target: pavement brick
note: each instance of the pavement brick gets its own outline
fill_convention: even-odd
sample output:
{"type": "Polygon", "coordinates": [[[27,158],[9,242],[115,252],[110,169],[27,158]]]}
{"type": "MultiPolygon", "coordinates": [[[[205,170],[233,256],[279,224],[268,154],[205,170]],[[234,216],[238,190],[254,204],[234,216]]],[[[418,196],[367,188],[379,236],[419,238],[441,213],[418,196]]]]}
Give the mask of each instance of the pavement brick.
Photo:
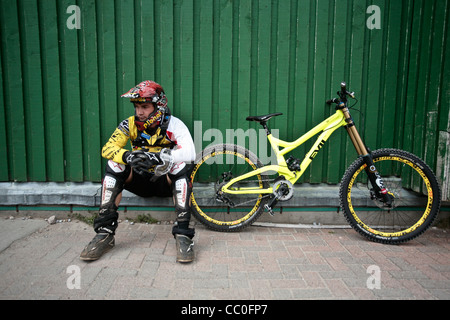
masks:
{"type": "MultiPolygon", "coordinates": [[[[403,245],[391,246],[369,242],[351,229],[316,229],[268,227],[251,227],[238,233],[222,233],[210,231],[201,225],[196,225],[195,247],[197,256],[192,264],[176,264],[175,241],[171,233],[171,226],[166,224],[147,225],[122,221],[117,231],[115,248],[97,261],[87,263],[79,260],[79,255],[84,246],[91,240],[94,234],[91,227],[81,222],[73,221],[41,226],[37,231],[6,244],[0,252],[0,299],[149,299],[206,300],[229,299],[233,300],[262,299],[289,300],[294,299],[415,299],[450,300],[450,237],[448,231],[433,228],[420,237],[403,245]],[[380,270],[379,287],[369,288],[368,283],[372,274],[368,271],[370,266],[375,266],[380,270]],[[80,287],[73,288],[75,274],[68,271],[71,266],[79,269],[80,287]]],[[[14,221],[8,221],[8,228],[14,228],[14,221]]],[[[21,221],[21,228],[27,221],[21,221]]]]}

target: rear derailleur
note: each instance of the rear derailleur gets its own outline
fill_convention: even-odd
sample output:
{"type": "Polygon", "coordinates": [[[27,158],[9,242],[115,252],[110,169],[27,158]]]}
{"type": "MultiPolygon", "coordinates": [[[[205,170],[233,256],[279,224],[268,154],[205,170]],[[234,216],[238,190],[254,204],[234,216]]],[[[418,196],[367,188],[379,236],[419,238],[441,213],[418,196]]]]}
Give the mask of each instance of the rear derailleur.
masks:
{"type": "Polygon", "coordinates": [[[222,173],[222,181],[218,180],[215,187],[216,193],[216,201],[220,202],[225,203],[230,207],[235,207],[235,205],[232,200],[227,197],[221,190],[223,186],[227,184],[233,177],[233,176],[231,172],[226,172],[222,173]]]}

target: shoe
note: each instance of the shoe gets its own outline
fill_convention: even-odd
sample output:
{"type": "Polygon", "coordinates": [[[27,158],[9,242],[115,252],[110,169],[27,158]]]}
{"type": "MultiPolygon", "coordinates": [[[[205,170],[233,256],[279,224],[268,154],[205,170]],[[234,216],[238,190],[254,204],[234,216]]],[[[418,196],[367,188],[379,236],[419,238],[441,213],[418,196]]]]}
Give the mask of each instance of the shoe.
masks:
{"type": "Polygon", "coordinates": [[[80,255],[80,259],[86,261],[93,261],[99,259],[103,254],[107,252],[114,247],[115,243],[114,235],[107,233],[98,233],[84,249],[80,255]]]}
{"type": "Polygon", "coordinates": [[[177,256],[176,261],[179,262],[184,263],[188,263],[193,261],[195,256],[193,246],[194,246],[194,242],[188,237],[184,235],[176,234],[175,236],[176,240],[176,244],[177,256]]]}

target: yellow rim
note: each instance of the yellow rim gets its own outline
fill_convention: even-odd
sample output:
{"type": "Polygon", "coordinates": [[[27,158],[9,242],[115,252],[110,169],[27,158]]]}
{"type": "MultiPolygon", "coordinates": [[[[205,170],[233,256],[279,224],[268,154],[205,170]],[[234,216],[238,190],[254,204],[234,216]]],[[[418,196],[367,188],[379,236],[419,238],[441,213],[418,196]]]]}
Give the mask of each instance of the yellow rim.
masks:
{"type": "MultiPolygon", "coordinates": [[[[214,219],[208,216],[198,205],[195,199],[194,192],[191,197],[192,204],[196,208],[198,213],[208,221],[217,225],[227,225],[232,226],[237,225],[250,218],[258,209],[262,199],[262,197],[260,194],[256,203],[253,207],[251,211],[243,217],[237,220],[231,221],[223,221],[214,219]]],[[[257,169],[256,165],[248,158],[241,154],[235,151],[226,150],[222,151],[214,152],[204,156],[199,163],[196,164],[191,175],[191,180],[192,182],[200,166],[206,161],[213,156],[223,154],[230,154],[239,157],[243,159],[255,170],[257,169]]],[[[262,187],[261,175],[257,175],[259,180],[260,187],[262,187]]]]}
{"type": "Polygon", "coordinates": [[[433,193],[430,182],[422,170],[416,165],[410,161],[402,158],[390,156],[376,158],[373,162],[377,162],[385,160],[396,160],[404,163],[408,165],[421,175],[423,179],[427,189],[428,195],[428,201],[425,212],[419,220],[412,226],[407,229],[392,233],[388,233],[379,231],[371,228],[361,221],[354,210],[351,201],[351,193],[352,187],[357,177],[362,170],[366,168],[366,163],[362,166],[355,172],[350,181],[348,186],[347,193],[347,200],[349,207],[350,212],[359,225],[371,233],[379,236],[386,237],[399,237],[412,232],[422,225],[429,215],[431,211],[433,200],[433,193]]]}

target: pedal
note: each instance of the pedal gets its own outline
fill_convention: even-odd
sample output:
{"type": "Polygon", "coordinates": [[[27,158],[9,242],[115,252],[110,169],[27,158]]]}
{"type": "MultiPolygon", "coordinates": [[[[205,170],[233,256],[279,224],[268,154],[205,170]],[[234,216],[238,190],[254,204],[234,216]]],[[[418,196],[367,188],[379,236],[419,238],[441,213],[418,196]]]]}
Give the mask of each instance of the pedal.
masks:
{"type": "Polygon", "coordinates": [[[274,212],[272,208],[267,204],[265,204],[264,207],[267,211],[272,217],[274,216],[274,212]]]}
{"type": "Polygon", "coordinates": [[[268,212],[271,216],[274,216],[274,212],[273,209],[277,203],[279,198],[276,196],[274,196],[269,203],[264,205],[264,207],[268,212]]]}

